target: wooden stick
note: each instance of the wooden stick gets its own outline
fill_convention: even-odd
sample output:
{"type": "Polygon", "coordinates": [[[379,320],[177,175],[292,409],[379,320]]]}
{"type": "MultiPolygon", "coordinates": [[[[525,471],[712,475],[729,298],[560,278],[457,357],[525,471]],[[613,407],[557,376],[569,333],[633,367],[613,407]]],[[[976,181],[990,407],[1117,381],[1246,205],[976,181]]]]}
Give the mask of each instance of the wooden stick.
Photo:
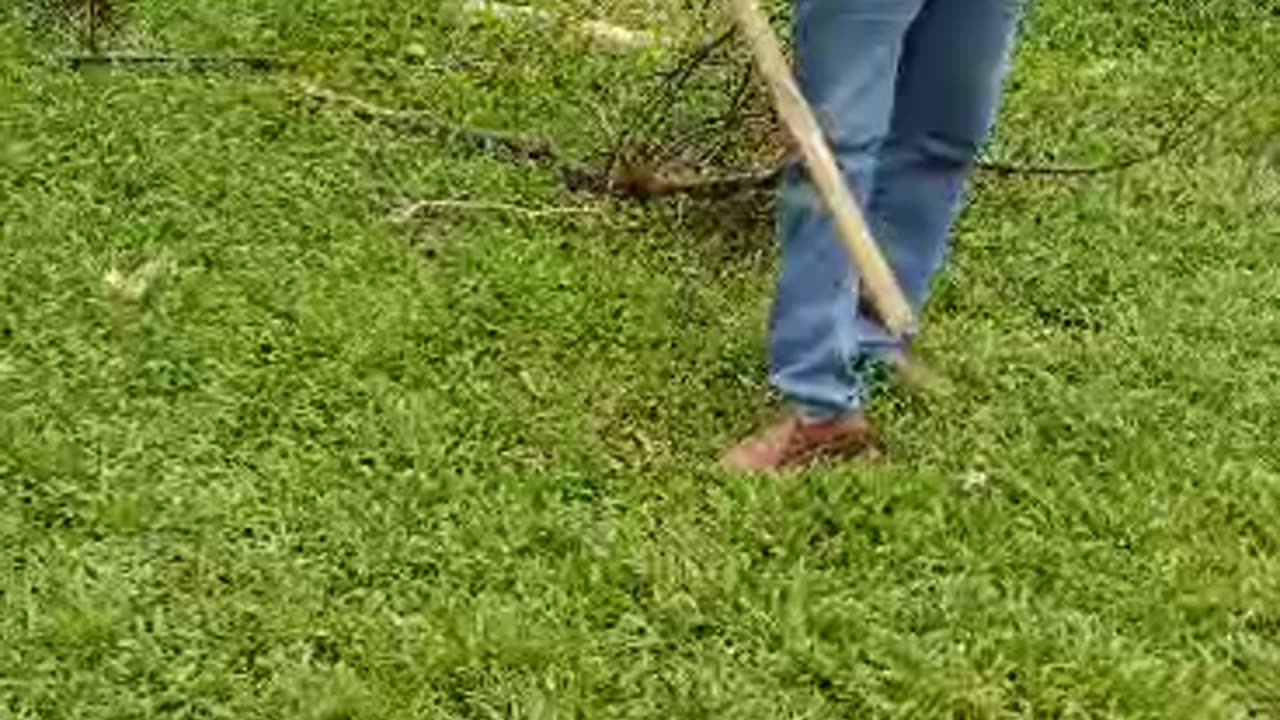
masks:
{"type": "Polygon", "coordinates": [[[846,183],[814,113],[797,86],[777,36],[756,0],[731,0],[731,9],[736,22],[748,41],[758,66],[774,97],[776,109],[782,121],[797,142],[812,178],[833,217],[838,233],[845,244],[865,286],[865,294],[888,330],[899,337],[909,331],[913,322],[913,312],[891,270],[871,235],[854,196],[846,183]]]}

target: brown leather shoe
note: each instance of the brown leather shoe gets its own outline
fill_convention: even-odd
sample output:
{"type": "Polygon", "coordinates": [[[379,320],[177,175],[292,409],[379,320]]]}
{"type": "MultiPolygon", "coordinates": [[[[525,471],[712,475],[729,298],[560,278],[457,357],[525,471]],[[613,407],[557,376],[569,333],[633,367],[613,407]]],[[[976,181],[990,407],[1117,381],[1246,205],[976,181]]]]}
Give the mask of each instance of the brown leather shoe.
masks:
{"type": "Polygon", "coordinates": [[[884,449],[874,427],[864,414],[857,414],[826,421],[808,421],[791,412],[777,423],[763,430],[732,448],[722,459],[721,466],[731,472],[768,474],[806,467],[827,460],[852,459],[856,457],[875,457],[884,449]]]}

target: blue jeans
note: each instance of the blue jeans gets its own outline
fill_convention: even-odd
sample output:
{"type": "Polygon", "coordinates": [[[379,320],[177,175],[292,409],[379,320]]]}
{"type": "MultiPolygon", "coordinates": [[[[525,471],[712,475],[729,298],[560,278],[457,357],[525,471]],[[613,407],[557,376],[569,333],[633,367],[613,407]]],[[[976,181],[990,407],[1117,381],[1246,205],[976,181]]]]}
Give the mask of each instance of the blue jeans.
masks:
{"type": "MultiPolygon", "coordinates": [[[[826,129],[835,154],[900,285],[918,313],[946,253],[951,224],[962,201],[967,178],[994,119],[1022,6],[1022,0],[796,0],[796,71],[801,87],[826,129]]],[[[826,418],[856,411],[867,401],[869,363],[903,350],[874,317],[859,307],[856,273],[805,170],[797,164],[788,170],[780,195],[779,227],[782,249],[782,267],[769,325],[770,378],[789,404],[808,417],[826,418]]]]}

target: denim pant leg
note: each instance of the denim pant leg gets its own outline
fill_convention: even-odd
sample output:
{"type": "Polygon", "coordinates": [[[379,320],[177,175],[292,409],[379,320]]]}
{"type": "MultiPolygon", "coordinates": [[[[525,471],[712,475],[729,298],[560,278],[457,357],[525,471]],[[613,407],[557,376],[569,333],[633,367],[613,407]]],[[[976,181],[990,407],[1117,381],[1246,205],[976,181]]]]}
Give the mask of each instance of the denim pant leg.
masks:
{"type": "MultiPolygon", "coordinates": [[[[810,417],[828,417],[856,410],[865,402],[866,390],[853,368],[858,356],[856,278],[846,252],[806,171],[797,164],[788,171],[780,194],[779,231],[782,250],[781,270],[769,323],[770,378],[789,404],[810,417]]],[[[869,196],[877,150],[889,130],[897,70],[906,33],[924,0],[797,0],[795,11],[796,77],[828,134],[842,171],[861,203],[869,196]]]]}
{"type": "MultiPolygon", "coordinates": [[[[1016,0],[797,0],[797,71],[802,87],[826,125],[842,169],[864,207],[876,236],[909,299],[919,311],[946,250],[948,232],[972,161],[993,117],[1020,2],[1016,0]]],[[[866,401],[867,387],[854,364],[863,356],[883,356],[899,349],[875,319],[859,315],[854,273],[826,213],[802,169],[792,168],[784,182],[781,199],[782,269],[770,324],[770,351],[773,382],[790,404],[809,416],[824,417],[857,410],[866,401]]]]}
{"type": "MultiPolygon", "coordinates": [[[[890,131],[878,151],[867,209],[869,221],[910,302],[920,312],[948,249],[951,226],[960,206],[970,171],[994,120],[1019,19],[1025,3],[1021,0],[928,0],[907,33],[899,66],[890,131]]],[[[863,316],[858,320],[857,338],[861,352],[882,357],[899,349],[876,319],[863,316]]]]}

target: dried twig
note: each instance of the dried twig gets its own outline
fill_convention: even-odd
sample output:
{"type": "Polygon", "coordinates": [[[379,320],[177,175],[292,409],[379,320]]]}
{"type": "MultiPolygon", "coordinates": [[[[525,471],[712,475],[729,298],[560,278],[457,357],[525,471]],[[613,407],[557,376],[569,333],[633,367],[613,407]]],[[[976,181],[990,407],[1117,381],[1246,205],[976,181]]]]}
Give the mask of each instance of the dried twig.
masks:
{"type": "MultiPolygon", "coordinates": [[[[1250,87],[1211,112],[1204,113],[1204,105],[1196,105],[1175,120],[1160,139],[1153,150],[1112,161],[1089,165],[1014,163],[990,160],[979,161],[976,165],[978,171],[1004,177],[1033,176],[1064,178],[1084,178],[1112,174],[1159,161],[1206,134],[1258,93],[1250,87]],[[1192,122],[1199,114],[1204,118],[1198,123],[1192,122]]],[[[786,157],[770,166],[755,171],[677,179],[648,174],[643,182],[615,184],[615,193],[629,197],[644,199],[675,195],[687,195],[703,197],[723,197],[739,193],[774,189],[792,159],[786,157]]]]}
{"type": "Polygon", "coordinates": [[[406,223],[421,213],[440,210],[470,212],[486,212],[517,215],[528,218],[541,218],[574,215],[597,215],[602,213],[601,208],[587,206],[530,208],[507,203],[491,201],[477,201],[461,199],[433,199],[413,202],[397,210],[392,216],[393,223],[406,223]]]}
{"type": "Polygon", "coordinates": [[[1255,88],[1250,87],[1210,113],[1205,114],[1200,123],[1192,124],[1196,117],[1202,115],[1205,105],[1200,103],[1188,109],[1171,124],[1169,129],[1159,139],[1155,148],[1147,153],[1136,153],[1118,160],[1091,165],[1024,164],[992,161],[983,161],[978,164],[978,169],[995,174],[1007,176],[1014,175],[1072,177],[1103,175],[1118,172],[1156,161],[1168,156],[1194,140],[1204,136],[1228,116],[1234,113],[1246,102],[1258,94],[1255,88]]]}
{"type": "Polygon", "coordinates": [[[633,136],[641,132],[651,130],[659,117],[670,109],[677,96],[683,89],[697,69],[734,38],[737,29],[730,28],[709,42],[702,44],[686,57],[673,70],[666,74],[658,89],[646,99],[647,110],[633,116],[632,120],[617,137],[609,153],[606,164],[610,169],[621,160],[624,151],[633,136]]]}
{"type": "Polygon", "coordinates": [[[316,100],[332,104],[348,106],[357,117],[383,121],[422,131],[440,133],[465,138],[484,147],[497,147],[524,159],[559,162],[561,152],[549,141],[509,132],[466,126],[450,122],[426,112],[400,110],[383,107],[357,97],[336,92],[311,83],[303,82],[300,87],[304,94],[316,100]]]}
{"type": "Polygon", "coordinates": [[[676,196],[684,196],[707,199],[726,198],[740,193],[773,189],[787,166],[785,162],[765,169],[715,175],[669,175],[626,168],[616,171],[610,179],[607,188],[600,188],[620,197],[639,200],[645,200],[676,196]]]}
{"type": "Polygon", "coordinates": [[[158,54],[127,54],[78,54],[62,56],[62,60],[73,70],[96,66],[188,70],[203,71],[207,70],[240,68],[253,70],[266,71],[290,67],[295,63],[276,57],[255,55],[193,56],[158,54]]]}
{"type": "MultiPolygon", "coordinates": [[[[390,123],[413,130],[439,133],[465,139],[487,150],[499,150],[521,159],[534,160],[557,171],[570,191],[599,193],[640,201],[681,195],[706,199],[725,198],[744,193],[774,190],[793,157],[784,157],[759,169],[724,174],[672,173],[646,163],[640,166],[624,161],[626,141],[645,123],[634,121],[624,129],[603,163],[591,165],[571,161],[550,141],[517,133],[460,125],[423,111],[400,110],[383,107],[358,97],[340,93],[309,83],[300,83],[303,93],[315,100],[348,107],[357,117],[390,123]]],[[[1204,134],[1257,92],[1245,92],[1211,113],[1200,123],[1192,122],[1205,108],[1199,104],[1173,123],[1152,152],[1097,165],[1016,164],[983,159],[976,169],[999,176],[1089,177],[1116,172],[1159,160],[1204,134]]],[[[662,98],[680,89],[694,69],[733,37],[729,31],[700,47],[668,76],[654,104],[664,105],[662,98]]],[[[741,107],[744,83],[739,84],[734,95],[734,107],[726,121],[741,107]]]]}
{"type": "MultiPolygon", "coordinates": [[[[651,32],[632,29],[604,21],[587,20],[572,23],[573,29],[600,44],[619,50],[636,51],[664,45],[667,40],[651,32]]],[[[464,13],[473,17],[492,17],[507,20],[520,20],[544,23],[557,23],[563,20],[559,14],[525,5],[504,3],[491,0],[468,0],[460,6],[464,13]]]]}

